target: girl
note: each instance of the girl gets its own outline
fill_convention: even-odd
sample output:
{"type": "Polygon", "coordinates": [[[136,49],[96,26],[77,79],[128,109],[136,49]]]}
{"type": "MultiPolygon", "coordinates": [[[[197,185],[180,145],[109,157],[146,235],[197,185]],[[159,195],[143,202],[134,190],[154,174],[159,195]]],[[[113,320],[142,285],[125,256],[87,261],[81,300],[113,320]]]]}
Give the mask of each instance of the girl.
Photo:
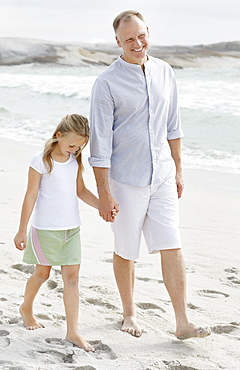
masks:
{"type": "Polygon", "coordinates": [[[20,250],[24,250],[23,262],[36,265],[35,271],[27,282],[24,297],[24,301],[20,308],[20,312],[24,325],[29,331],[43,327],[36,320],[33,313],[33,301],[40,287],[49,278],[51,267],[55,265],[61,265],[62,278],[64,283],[63,298],[66,315],[67,332],[65,339],[77,346],[87,351],[94,351],[93,347],[78,334],[78,315],[79,303],[78,276],[80,267],[81,253],[79,230],[80,220],[77,197],[94,208],[98,208],[98,200],[85,186],[82,176],[83,167],[82,163],[81,152],[88,142],[89,136],[88,118],[75,114],[65,116],[57,127],[52,137],[46,144],[44,150],[34,155],[30,163],[27,189],[23,203],[19,229],[14,239],[15,246],[20,250]],[[34,208],[31,228],[27,239],[27,224],[34,208]]]}

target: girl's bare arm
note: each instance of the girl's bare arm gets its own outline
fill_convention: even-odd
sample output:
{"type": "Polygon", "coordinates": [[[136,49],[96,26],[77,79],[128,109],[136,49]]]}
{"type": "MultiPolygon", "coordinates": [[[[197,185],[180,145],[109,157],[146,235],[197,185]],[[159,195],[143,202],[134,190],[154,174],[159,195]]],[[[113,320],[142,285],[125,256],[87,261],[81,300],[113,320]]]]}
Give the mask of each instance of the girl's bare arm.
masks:
{"type": "Polygon", "coordinates": [[[41,178],[41,174],[39,173],[31,167],[29,168],[28,179],[28,183],[22,207],[20,220],[19,229],[14,239],[15,246],[20,250],[22,250],[26,248],[27,235],[27,226],[35,204],[37,198],[39,186],[41,178]]]}
{"type": "Polygon", "coordinates": [[[97,209],[99,208],[99,199],[88,189],[86,187],[84,183],[84,181],[81,174],[79,173],[78,172],[77,185],[77,196],[83,201],[87,204],[97,209]]]}

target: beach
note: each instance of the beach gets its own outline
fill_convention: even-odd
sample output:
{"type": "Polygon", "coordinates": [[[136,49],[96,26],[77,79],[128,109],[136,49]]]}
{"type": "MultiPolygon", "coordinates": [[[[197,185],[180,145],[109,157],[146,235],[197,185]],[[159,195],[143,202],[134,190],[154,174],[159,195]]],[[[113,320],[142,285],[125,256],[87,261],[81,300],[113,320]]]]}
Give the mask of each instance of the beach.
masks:
{"type": "MultiPolygon", "coordinates": [[[[35,313],[38,320],[45,328],[29,332],[24,328],[19,312],[19,306],[22,302],[25,284],[33,268],[22,263],[22,252],[16,249],[13,243],[13,239],[18,227],[20,212],[27,181],[28,164],[31,156],[38,150],[38,146],[1,138],[0,143],[0,200],[1,204],[0,223],[0,246],[1,250],[0,271],[1,286],[0,295],[0,369],[37,370],[55,369],[96,370],[133,370],[182,369],[187,370],[240,369],[240,257],[239,253],[240,231],[239,227],[240,213],[240,174],[224,173],[200,169],[184,169],[185,187],[184,195],[180,202],[180,223],[184,256],[186,262],[189,316],[194,323],[204,326],[209,325],[213,331],[210,337],[199,339],[177,340],[174,335],[175,325],[173,311],[169,297],[163,284],[158,255],[148,255],[143,240],[141,248],[141,256],[136,262],[136,290],[135,299],[139,321],[144,331],[140,338],[136,338],[120,331],[122,312],[119,296],[113,274],[112,261],[113,236],[109,225],[100,218],[97,211],[82,203],[79,204],[82,221],[81,231],[82,249],[82,263],[80,273],[80,306],[79,331],[84,338],[94,345],[96,353],[87,353],[64,340],[66,326],[62,298],[63,286],[59,267],[53,267],[49,281],[41,287],[35,303],[35,313]]],[[[84,157],[85,171],[83,176],[87,186],[96,194],[96,189],[92,171],[87,162],[87,152],[84,157]]]]}

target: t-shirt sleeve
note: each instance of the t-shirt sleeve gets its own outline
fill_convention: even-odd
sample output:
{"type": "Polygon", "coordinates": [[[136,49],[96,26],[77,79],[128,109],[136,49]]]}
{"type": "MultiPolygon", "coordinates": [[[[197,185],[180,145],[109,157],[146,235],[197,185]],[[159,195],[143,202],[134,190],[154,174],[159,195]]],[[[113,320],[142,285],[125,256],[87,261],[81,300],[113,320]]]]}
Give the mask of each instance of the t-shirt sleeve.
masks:
{"type": "Polygon", "coordinates": [[[30,163],[30,167],[31,167],[35,170],[41,174],[44,174],[42,173],[46,172],[46,170],[43,163],[42,159],[42,155],[41,155],[38,153],[37,153],[31,158],[30,163]]]}

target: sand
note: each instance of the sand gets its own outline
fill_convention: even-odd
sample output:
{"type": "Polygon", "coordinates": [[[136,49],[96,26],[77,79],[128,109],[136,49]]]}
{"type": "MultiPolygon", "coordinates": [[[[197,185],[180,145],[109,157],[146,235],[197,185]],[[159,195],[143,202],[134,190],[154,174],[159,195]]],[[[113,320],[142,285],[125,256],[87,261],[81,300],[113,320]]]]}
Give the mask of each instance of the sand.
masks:
{"type": "MultiPolygon", "coordinates": [[[[63,287],[59,267],[54,267],[49,281],[43,285],[35,302],[35,312],[38,319],[45,327],[31,332],[24,329],[18,307],[22,303],[25,284],[33,268],[22,263],[22,253],[13,246],[13,238],[17,230],[21,205],[26,185],[29,159],[39,148],[21,143],[0,139],[0,200],[1,204],[0,221],[0,246],[1,250],[0,269],[1,286],[0,291],[0,369],[24,370],[29,369],[43,370],[50,369],[107,370],[206,369],[240,369],[240,255],[239,251],[240,235],[239,223],[240,217],[240,175],[219,173],[201,170],[184,170],[186,189],[180,205],[181,229],[188,281],[188,303],[190,319],[198,325],[209,325],[212,330],[212,336],[202,339],[191,339],[181,342],[174,337],[175,324],[172,306],[162,281],[158,255],[148,256],[143,241],[140,258],[136,263],[136,293],[135,297],[139,320],[144,330],[142,337],[137,339],[119,330],[122,317],[121,305],[112,270],[112,246],[113,240],[110,226],[99,217],[97,211],[81,203],[80,207],[83,224],[81,228],[82,248],[82,262],[80,278],[80,308],[79,329],[84,338],[93,343],[96,349],[96,353],[87,353],[64,341],[66,327],[62,299],[63,287]]],[[[85,153],[86,170],[84,175],[85,181],[89,188],[95,192],[95,184],[90,166],[88,166],[85,153]]]]}

